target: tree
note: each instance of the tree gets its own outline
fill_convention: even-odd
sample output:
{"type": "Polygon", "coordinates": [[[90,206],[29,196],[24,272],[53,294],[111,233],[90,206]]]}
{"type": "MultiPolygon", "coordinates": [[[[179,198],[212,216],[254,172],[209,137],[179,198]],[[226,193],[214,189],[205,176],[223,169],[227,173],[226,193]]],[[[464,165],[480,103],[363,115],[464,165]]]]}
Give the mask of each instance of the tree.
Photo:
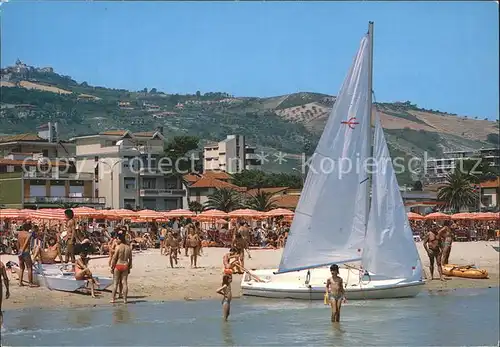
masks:
{"type": "Polygon", "coordinates": [[[480,157],[473,159],[460,160],[458,170],[462,173],[467,176],[471,182],[479,183],[488,180],[493,179],[498,176],[498,172],[496,168],[489,165],[489,162],[480,157]]]}
{"type": "Polygon", "coordinates": [[[239,193],[235,190],[228,188],[221,188],[216,190],[213,194],[208,197],[208,200],[204,206],[208,209],[215,209],[220,210],[226,212],[230,212],[239,208],[242,206],[241,201],[241,197],[239,193]]]}
{"type": "Polygon", "coordinates": [[[455,170],[446,176],[446,184],[438,190],[437,198],[445,203],[446,206],[457,212],[463,207],[469,207],[477,204],[478,198],[478,194],[474,192],[471,182],[471,176],[464,174],[460,170],[455,170]]]}
{"type": "Polygon", "coordinates": [[[242,172],[233,174],[233,183],[239,186],[257,189],[261,188],[272,187],[277,187],[302,188],[302,177],[298,175],[286,173],[268,173],[258,170],[243,170],[242,172]]]}
{"type": "Polygon", "coordinates": [[[274,209],[276,205],[273,198],[273,194],[268,192],[260,191],[246,200],[245,205],[248,208],[259,211],[268,211],[274,209]]]}
{"type": "Polygon", "coordinates": [[[157,93],[157,89],[156,88],[152,88],[149,92],[151,94],[156,94],[157,93]]]}
{"type": "Polygon", "coordinates": [[[176,172],[173,172],[174,175],[185,174],[192,171],[196,163],[191,162],[193,159],[188,157],[188,153],[198,148],[199,138],[194,136],[176,136],[166,144],[164,152],[164,157],[169,158],[169,160],[165,159],[168,163],[172,165],[171,169],[176,172]]]}
{"type": "Polygon", "coordinates": [[[200,213],[204,211],[204,206],[199,202],[195,201],[191,201],[188,203],[189,209],[189,210],[196,213],[200,213]]]}
{"type": "Polygon", "coordinates": [[[490,143],[494,144],[498,146],[500,146],[500,137],[498,133],[491,133],[487,135],[487,141],[490,143]]]}
{"type": "Polygon", "coordinates": [[[196,91],[196,97],[199,98],[201,97],[201,92],[200,91],[196,91]]]}
{"type": "Polygon", "coordinates": [[[148,88],[144,88],[143,90],[144,96],[147,96],[148,90],[148,88]]]}
{"type": "Polygon", "coordinates": [[[413,185],[413,190],[416,191],[421,191],[423,190],[423,186],[421,181],[415,181],[413,185]]]}

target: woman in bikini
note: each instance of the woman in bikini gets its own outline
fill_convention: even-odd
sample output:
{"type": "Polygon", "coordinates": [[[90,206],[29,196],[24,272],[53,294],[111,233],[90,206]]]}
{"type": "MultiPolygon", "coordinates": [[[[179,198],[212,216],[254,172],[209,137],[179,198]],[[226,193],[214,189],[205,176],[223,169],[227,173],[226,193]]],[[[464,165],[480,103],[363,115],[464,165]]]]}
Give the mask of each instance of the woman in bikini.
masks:
{"type": "Polygon", "coordinates": [[[229,269],[225,269],[224,274],[222,280],[222,287],[217,290],[217,293],[223,296],[222,302],[221,302],[223,309],[223,318],[226,322],[227,321],[230,314],[230,305],[232,298],[232,292],[231,288],[232,278],[232,271],[229,269]]]}
{"type": "Polygon", "coordinates": [[[87,280],[90,285],[91,292],[91,296],[95,299],[94,286],[96,285],[98,286],[99,284],[93,277],[91,270],[88,267],[89,260],[90,260],[85,252],[82,252],[79,259],[75,262],[75,280],[87,280]]]}

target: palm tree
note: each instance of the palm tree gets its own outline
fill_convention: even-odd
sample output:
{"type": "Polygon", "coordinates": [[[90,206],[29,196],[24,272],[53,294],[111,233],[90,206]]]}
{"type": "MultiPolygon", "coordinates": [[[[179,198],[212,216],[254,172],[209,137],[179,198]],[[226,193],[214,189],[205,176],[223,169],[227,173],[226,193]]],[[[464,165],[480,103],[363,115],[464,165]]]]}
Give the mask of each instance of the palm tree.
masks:
{"type": "Polygon", "coordinates": [[[191,201],[188,203],[189,209],[189,210],[196,213],[200,213],[204,211],[204,207],[200,202],[196,201],[191,201]]]}
{"type": "Polygon", "coordinates": [[[217,209],[226,212],[230,212],[241,207],[241,197],[239,193],[235,190],[228,188],[221,188],[216,190],[213,194],[208,197],[208,201],[204,204],[207,209],[217,209]]]}
{"type": "Polygon", "coordinates": [[[438,190],[437,198],[445,203],[446,206],[457,212],[463,207],[468,207],[478,203],[478,194],[474,192],[472,185],[472,177],[462,173],[458,170],[455,170],[446,176],[446,184],[438,190]]]}
{"type": "Polygon", "coordinates": [[[268,211],[276,207],[276,205],[273,199],[273,194],[268,192],[260,191],[258,191],[255,195],[251,196],[245,203],[245,206],[248,208],[259,211],[268,211]]]}

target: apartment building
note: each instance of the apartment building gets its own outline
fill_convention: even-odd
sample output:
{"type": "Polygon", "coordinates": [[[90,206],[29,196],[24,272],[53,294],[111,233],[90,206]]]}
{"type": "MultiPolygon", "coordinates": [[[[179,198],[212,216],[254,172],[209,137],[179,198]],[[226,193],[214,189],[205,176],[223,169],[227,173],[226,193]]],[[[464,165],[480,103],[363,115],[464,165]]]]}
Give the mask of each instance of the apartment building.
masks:
{"type": "Polygon", "coordinates": [[[76,137],[72,139],[76,146],[76,163],[78,169],[83,172],[95,173],[94,187],[96,196],[103,196],[106,200],[106,206],[112,208],[167,210],[182,208],[187,205],[186,190],[183,186],[182,181],[178,176],[168,175],[173,170],[168,161],[163,160],[165,139],[161,128],[156,131],[135,133],[125,130],[112,130],[93,135],[76,137]]]}
{"type": "Polygon", "coordinates": [[[204,148],[204,171],[223,171],[229,173],[237,173],[243,170],[258,170],[261,168],[261,164],[255,152],[256,148],[246,144],[244,136],[238,135],[228,135],[226,139],[222,141],[207,144],[204,148]]]}
{"type": "Polygon", "coordinates": [[[57,123],[49,123],[39,127],[38,134],[23,134],[0,137],[0,205],[7,207],[14,208],[60,207],[66,204],[91,206],[98,208],[104,206],[104,199],[94,196],[93,185],[93,174],[77,174],[74,163],[75,145],[69,142],[59,140],[57,123]]]}
{"type": "Polygon", "coordinates": [[[500,169],[500,148],[482,148],[474,151],[458,151],[444,152],[444,157],[437,159],[428,159],[426,162],[426,180],[428,184],[436,184],[445,182],[447,174],[453,170],[460,167],[460,161],[467,160],[476,160],[480,158],[491,166],[500,169]]]}
{"type": "Polygon", "coordinates": [[[105,204],[105,198],[94,197],[93,184],[93,174],[78,174],[74,172],[74,167],[66,162],[62,161],[50,161],[45,159],[28,157],[21,158],[17,156],[10,155],[0,160],[0,205],[9,208],[39,208],[62,207],[66,204],[88,206],[96,208],[103,208],[105,204]]]}

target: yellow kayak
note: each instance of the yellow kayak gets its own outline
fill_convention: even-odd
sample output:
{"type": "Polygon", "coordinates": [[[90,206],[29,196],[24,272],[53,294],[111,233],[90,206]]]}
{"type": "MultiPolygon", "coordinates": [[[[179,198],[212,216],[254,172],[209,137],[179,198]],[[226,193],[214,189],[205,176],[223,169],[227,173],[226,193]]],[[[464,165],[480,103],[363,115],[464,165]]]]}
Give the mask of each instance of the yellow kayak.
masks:
{"type": "Polygon", "coordinates": [[[487,270],[475,268],[474,265],[468,265],[462,266],[454,264],[447,264],[442,266],[443,274],[447,276],[476,279],[484,279],[488,278],[488,274],[487,270]]]}

